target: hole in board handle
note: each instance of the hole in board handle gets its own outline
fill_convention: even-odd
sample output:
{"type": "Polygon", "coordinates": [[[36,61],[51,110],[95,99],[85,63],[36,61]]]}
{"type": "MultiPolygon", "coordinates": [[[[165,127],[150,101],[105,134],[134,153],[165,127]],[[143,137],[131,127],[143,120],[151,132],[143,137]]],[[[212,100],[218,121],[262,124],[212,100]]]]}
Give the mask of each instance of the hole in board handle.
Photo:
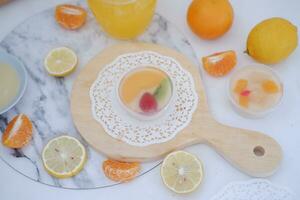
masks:
{"type": "Polygon", "coordinates": [[[265,153],[265,149],[261,146],[256,146],[253,150],[254,154],[259,157],[263,156],[265,153]]]}

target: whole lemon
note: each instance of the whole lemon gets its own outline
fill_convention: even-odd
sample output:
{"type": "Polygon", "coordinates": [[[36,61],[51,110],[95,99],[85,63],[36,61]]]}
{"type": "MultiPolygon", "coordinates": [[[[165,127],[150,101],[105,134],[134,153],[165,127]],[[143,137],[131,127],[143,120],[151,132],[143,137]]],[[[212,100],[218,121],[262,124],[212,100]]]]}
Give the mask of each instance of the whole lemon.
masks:
{"type": "Polygon", "coordinates": [[[298,39],[297,32],[297,27],[287,20],[282,18],[275,17],[275,18],[266,19],[255,26],[251,31],[248,36],[247,43],[247,53],[252,57],[259,62],[266,64],[274,64],[279,62],[285,59],[294,51],[297,46],[298,39]]]}
{"type": "Polygon", "coordinates": [[[230,28],[233,22],[234,13],[231,5],[228,0],[193,0],[188,9],[187,14],[187,22],[192,31],[198,36],[204,39],[214,39],[219,37],[226,33],[230,28]]]}

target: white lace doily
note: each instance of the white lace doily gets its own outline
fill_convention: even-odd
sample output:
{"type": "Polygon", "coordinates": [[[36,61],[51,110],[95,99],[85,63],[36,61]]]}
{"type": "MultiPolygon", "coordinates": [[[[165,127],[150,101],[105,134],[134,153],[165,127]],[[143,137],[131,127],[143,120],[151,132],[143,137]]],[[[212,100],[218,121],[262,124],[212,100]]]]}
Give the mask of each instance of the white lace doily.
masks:
{"type": "Polygon", "coordinates": [[[174,59],[151,51],[144,51],[135,53],[125,54],[118,57],[111,63],[104,67],[90,88],[90,96],[92,107],[91,107],[94,119],[101,123],[106,132],[113,137],[121,140],[131,145],[144,146],[152,144],[165,142],[176,136],[176,134],[188,125],[192,118],[192,114],[196,109],[198,102],[198,97],[195,90],[193,77],[174,59]],[[173,83],[173,90],[174,94],[166,111],[156,119],[149,121],[142,121],[130,116],[122,107],[119,102],[117,96],[118,85],[121,78],[128,72],[135,68],[149,66],[158,67],[169,75],[173,83]]]}
{"type": "Polygon", "coordinates": [[[249,181],[238,182],[234,182],[229,184],[221,191],[211,198],[211,200],[295,200],[295,195],[293,192],[286,188],[277,186],[273,184],[269,181],[264,179],[253,179],[249,181]]]}

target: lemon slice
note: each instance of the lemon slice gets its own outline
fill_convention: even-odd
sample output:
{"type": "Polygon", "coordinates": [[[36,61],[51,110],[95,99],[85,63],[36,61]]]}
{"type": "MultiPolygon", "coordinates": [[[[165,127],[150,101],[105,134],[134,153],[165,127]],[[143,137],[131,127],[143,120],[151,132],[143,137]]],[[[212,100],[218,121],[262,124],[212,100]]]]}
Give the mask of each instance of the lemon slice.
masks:
{"type": "Polygon", "coordinates": [[[83,168],[87,158],[86,151],[83,145],[76,139],[72,137],[68,136],[60,136],[49,141],[47,145],[44,148],[42,154],[42,158],[44,166],[48,173],[53,176],[59,178],[66,178],[71,177],[79,173],[83,168]]]}
{"type": "Polygon", "coordinates": [[[45,67],[48,73],[53,76],[61,77],[65,76],[69,74],[76,68],[77,62],[77,57],[73,50],[70,49],[66,47],[60,47],[58,48],[52,49],[48,54],[45,59],[44,62],[45,67]]]}
{"type": "Polygon", "coordinates": [[[164,160],[162,164],[161,171],[161,176],[164,183],[168,188],[177,193],[188,193],[194,191],[198,187],[202,180],[203,174],[202,165],[200,161],[199,161],[197,157],[187,152],[181,151],[177,151],[168,155],[164,160]]]}

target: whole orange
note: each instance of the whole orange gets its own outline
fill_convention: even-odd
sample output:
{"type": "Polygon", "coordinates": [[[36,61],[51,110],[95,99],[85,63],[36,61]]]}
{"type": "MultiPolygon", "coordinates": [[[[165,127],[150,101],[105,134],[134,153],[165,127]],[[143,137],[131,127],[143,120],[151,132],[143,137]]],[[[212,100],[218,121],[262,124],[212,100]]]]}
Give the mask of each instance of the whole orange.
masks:
{"type": "Polygon", "coordinates": [[[232,24],[234,15],[232,6],[228,0],[193,0],[188,9],[187,20],[188,24],[193,32],[200,37],[204,39],[214,39],[221,36],[229,30],[232,24]]]}

